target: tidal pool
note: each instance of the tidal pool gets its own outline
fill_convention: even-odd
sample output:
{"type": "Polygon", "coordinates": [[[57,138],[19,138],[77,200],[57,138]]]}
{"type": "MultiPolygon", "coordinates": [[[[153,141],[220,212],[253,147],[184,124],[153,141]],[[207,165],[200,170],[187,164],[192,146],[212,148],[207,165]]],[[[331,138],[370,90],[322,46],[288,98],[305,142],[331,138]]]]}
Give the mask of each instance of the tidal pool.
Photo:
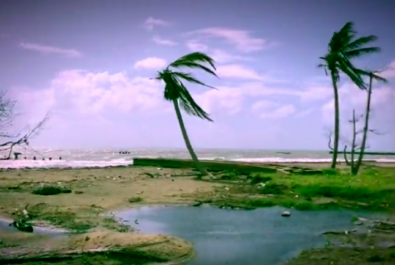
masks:
{"type": "Polygon", "coordinates": [[[314,247],[324,247],[326,241],[323,233],[327,231],[343,231],[355,228],[352,222],[352,217],[356,216],[368,218],[379,218],[384,216],[379,214],[358,211],[338,210],[314,211],[301,211],[291,210],[291,217],[282,217],[281,215],[285,209],[278,207],[249,210],[234,210],[220,209],[207,206],[208,207],[145,207],[118,212],[116,215],[127,223],[144,233],[167,234],[177,236],[192,242],[196,251],[196,256],[184,265],[227,265],[232,264],[255,265],[274,265],[283,264],[289,259],[299,254],[302,250],[314,247]]]}

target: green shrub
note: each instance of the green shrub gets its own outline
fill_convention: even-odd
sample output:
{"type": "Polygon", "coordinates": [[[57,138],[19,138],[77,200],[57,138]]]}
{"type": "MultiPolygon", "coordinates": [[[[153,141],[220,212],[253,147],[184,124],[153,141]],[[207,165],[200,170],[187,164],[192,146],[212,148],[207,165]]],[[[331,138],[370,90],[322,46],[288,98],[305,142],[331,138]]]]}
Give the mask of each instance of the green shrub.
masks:
{"type": "Polygon", "coordinates": [[[140,197],[132,197],[128,199],[128,202],[131,203],[137,203],[142,201],[142,198],[140,197]]]}
{"type": "Polygon", "coordinates": [[[283,184],[268,183],[261,189],[258,191],[262,194],[268,194],[279,195],[284,194],[284,191],[287,190],[287,186],[283,184]]]}
{"type": "Polygon", "coordinates": [[[322,171],[324,175],[329,175],[333,176],[335,175],[339,175],[339,171],[337,169],[327,168],[325,169],[322,170],[322,171]]]}
{"type": "Polygon", "coordinates": [[[32,191],[34,192],[31,193],[38,195],[56,195],[62,193],[62,189],[56,186],[45,186],[38,188],[32,191]]]}
{"type": "Polygon", "coordinates": [[[264,183],[269,181],[272,180],[272,177],[266,176],[256,175],[251,176],[252,179],[250,183],[254,185],[260,183],[264,183]]]}
{"type": "Polygon", "coordinates": [[[231,172],[228,172],[224,173],[221,177],[222,180],[233,180],[237,178],[239,174],[238,174],[235,172],[229,171],[231,172]]]}
{"type": "Polygon", "coordinates": [[[301,186],[297,187],[297,192],[303,196],[311,198],[314,197],[320,197],[337,198],[354,201],[367,201],[380,198],[384,198],[387,194],[395,191],[389,190],[378,191],[374,190],[370,190],[369,188],[357,187],[352,187],[348,186],[344,187],[338,186],[314,186],[301,186]]]}

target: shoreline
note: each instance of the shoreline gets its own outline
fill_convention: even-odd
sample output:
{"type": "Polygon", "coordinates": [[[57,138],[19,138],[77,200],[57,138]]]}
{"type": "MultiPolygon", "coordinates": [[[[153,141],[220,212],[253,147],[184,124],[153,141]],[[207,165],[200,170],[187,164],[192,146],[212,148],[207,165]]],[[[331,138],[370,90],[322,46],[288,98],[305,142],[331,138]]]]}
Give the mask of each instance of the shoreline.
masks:
{"type": "MultiPolygon", "coordinates": [[[[331,164],[330,159],[324,161],[317,159],[317,161],[305,161],[303,157],[300,159],[293,159],[281,161],[266,161],[268,162],[241,160],[218,160],[214,159],[210,160],[200,160],[204,163],[207,162],[209,163],[214,162],[225,163],[244,164],[262,166],[271,166],[269,165],[278,166],[304,166],[302,165],[315,166],[327,167],[331,164]]],[[[97,166],[80,166],[58,165],[40,165],[38,162],[37,165],[15,167],[3,166],[0,160],[0,171],[25,170],[50,170],[54,169],[65,170],[73,170],[77,169],[81,170],[100,169],[123,168],[142,166],[140,165],[134,165],[132,160],[132,164],[120,164],[97,166]]],[[[367,165],[390,166],[395,166],[395,160],[377,160],[367,159],[362,161],[367,165]]],[[[168,160],[175,160],[190,161],[190,159],[170,158],[162,158],[168,160]]],[[[338,165],[342,166],[346,166],[346,162],[343,160],[337,162],[338,165]]],[[[22,160],[6,160],[11,161],[17,162],[22,160]]],[[[149,159],[163,159],[161,158],[146,158],[149,159]]],[[[141,158],[136,157],[137,160],[141,158]]]]}

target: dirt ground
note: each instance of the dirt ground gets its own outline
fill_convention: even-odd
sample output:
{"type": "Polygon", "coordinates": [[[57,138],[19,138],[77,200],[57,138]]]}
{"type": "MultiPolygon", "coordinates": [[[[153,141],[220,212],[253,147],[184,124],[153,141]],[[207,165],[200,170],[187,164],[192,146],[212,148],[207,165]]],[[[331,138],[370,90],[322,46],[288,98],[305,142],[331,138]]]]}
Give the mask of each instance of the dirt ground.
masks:
{"type": "Polygon", "coordinates": [[[28,204],[27,211],[36,212],[43,218],[68,228],[74,228],[70,216],[74,214],[77,223],[85,223],[94,227],[107,224],[97,223],[99,219],[109,221],[103,217],[98,219],[100,214],[125,207],[136,207],[149,204],[186,204],[195,202],[195,199],[213,191],[213,186],[220,185],[195,180],[184,176],[192,173],[185,171],[153,168],[141,168],[129,167],[127,168],[83,169],[75,169],[65,170],[59,169],[37,170],[13,170],[0,173],[0,214],[10,216],[17,209],[23,208],[28,204]],[[31,194],[33,190],[44,185],[53,185],[67,189],[71,189],[72,194],[67,193],[50,196],[43,196],[31,194]],[[52,220],[56,216],[51,216],[56,211],[59,220],[52,220]],[[62,220],[62,215],[68,214],[66,220],[62,220]]]}
{"type": "MultiPolygon", "coordinates": [[[[154,235],[147,237],[136,232],[130,230],[112,217],[105,214],[118,209],[154,204],[193,204],[197,202],[214,200],[231,201],[232,196],[239,199],[250,196],[260,198],[265,195],[239,193],[229,194],[234,190],[228,181],[198,181],[194,179],[195,173],[190,170],[176,169],[166,169],[147,167],[119,167],[115,168],[87,169],[55,169],[37,170],[29,169],[0,171],[0,217],[11,219],[15,217],[15,212],[26,207],[30,215],[42,221],[35,223],[44,226],[52,225],[74,230],[86,230],[84,235],[71,236],[65,240],[53,242],[45,236],[23,233],[9,233],[0,231],[0,253],[10,247],[28,248],[34,245],[44,247],[49,244],[51,247],[75,249],[86,243],[87,248],[99,248],[127,243],[132,246],[143,246],[143,253],[154,253],[158,257],[166,257],[170,260],[178,260],[191,256],[194,251],[189,243],[177,238],[154,235]],[[70,192],[46,196],[31,194],[35,189],[48,185],[62,188],[70,192]],[[84,243],[83,239],[87,236],[92,239],[84,243]]],[[[298,257],[290,261],[289,265],[316,264],[334,264],[345,265],[368,264],[372,263],[384,265],[395,264],[394,248],[378,249],[363,247],[335,247],[316,250],[307,250],[298,257]]],[[[303,176],[292,178],[288,176],[273,176],[280,183],[286,184],[298,181],[317,183],[314,176],[303,176]]],[[[386,187],[393,182],[388,174],[386,187]]],[[[308,201],[303,201],[301,205],[305,207],[308,201]]],[[[118,264],[109,261],[104,264],[118,264]]],[[[91,260],[90,264],[95,264],[95,260],[91,260]]],[[[68,262],[59,264],[75,264],[68,262]]],[[[395,231],[391,230],[392,236],[395,231]]]]}

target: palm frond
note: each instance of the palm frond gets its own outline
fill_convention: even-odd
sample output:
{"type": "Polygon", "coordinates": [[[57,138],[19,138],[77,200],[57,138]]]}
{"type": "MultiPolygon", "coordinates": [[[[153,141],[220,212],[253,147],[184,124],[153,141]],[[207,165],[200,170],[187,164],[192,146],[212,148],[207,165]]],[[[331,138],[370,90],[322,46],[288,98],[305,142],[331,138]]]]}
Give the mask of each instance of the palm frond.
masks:
{"type": "Polygon", "coordinates": [[[180,96],[178,99],[178,103],[179,103],[181,108],[188,114],[194,116],[196,116],[202,119],[207,120],[212,122],[213,121],[210,117],[208,113],[205,111],[196,103],[191,95],[182,82],[180,80],[179,84],[179,88],[180,96]]]}
{"type": "Polygon", "coordinates": [[[350,78],[357,87],[364,90],[366,89],[366,85],[359,70],[355,68],[347,58],[341,58],[341,59],[337,61],[337,68],[339,69],[350,78]]]}
{"type": "MultiPolygon", "coordinates": [[[[193,83],[190,76],[188,74],[173,72],[170,70],[166,69],[158,74],[160,75],[160,79],[165,82],[164,98],[169,101],[173,101],[176,100],[181,108],[188,114],[194,116],[210,121],[214,121],[210,117],[208,113],[201,108],[194,100],[185,86],[180,79],[181,78],[193,83]]],[[[192,80],[199,81],[192,77],[192,80]]]]}
{"type": "Polygon", "coordinates": [[[172,72],[173,75],[177,77],[185,80],[191,83],[197,84],[210,88],[215,89],[217,88],[208,85],[202,82],[195,78],[192,74],[188,73],[176,72],[172,72]]]}
{"type": "Polygon", "coordinates": [[[355,69],[355,72],[360,75],[363,76],[369,77],[371,76],[373,80],[384,83],[388,83],[388,81],[387,79],[382,77],[379,75],[377,75],[381,72],[376,72],[368,70],[355,69]]]}
{"type": "Polygon", "coordinates": [[[347,45],[345,48],[346,51],[357,49],[369,43],[376,41],[378,38],[377,36],[371,35],[369,36],[367,36],[359,38],[347,44],[347,45]]]}
{"type": "Polygon", "coordinates": [[[178,59],[170,64],[169,67],[180,68],[184,67],[189,68],[194,68],[202,70],[213,75],[217,77],[216,73],[212,70],[216,70],[215,63],[213,59],[207,55],[203,53],[199,52],[194,52],[196,53],[191,53],[184,56],[178,59]],[[212,69],[211,69],[203,64],[206,63],[210,65],[212,69]]]}
{"type": "Polygon", "coordinates": [[[340,30],[340,31],[334,33],[329,43],[329,50],[332,52],[340,51],[344,49],[345,45],[346,44],[350,43],[355,36],[356,32],[354,29],[354,24],[351,22],[347,22],[340,30]]]}
{"type": "Polygon", "coordinates": [[[377,53],[381,51],[382,50],[378,47],[368,47],[366,48],[361,48],[348,51],[344,53],[345,56],[350,59],[359,57],[363,55],[373,53],[377,53]]]}

